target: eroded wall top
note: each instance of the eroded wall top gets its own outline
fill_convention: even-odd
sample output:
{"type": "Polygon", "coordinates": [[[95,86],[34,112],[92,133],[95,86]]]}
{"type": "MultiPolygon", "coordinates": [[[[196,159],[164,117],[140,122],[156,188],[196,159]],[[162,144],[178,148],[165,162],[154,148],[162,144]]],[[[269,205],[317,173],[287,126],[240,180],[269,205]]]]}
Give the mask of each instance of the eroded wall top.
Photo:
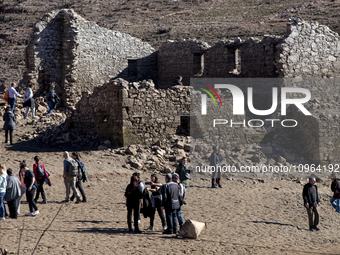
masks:
{"type": "Polygon", "coordinates": [[[308,22],[298,19],[291,19],[288,25],[287,35],[283,43],[276,46],[279,50],[278,63],[278,70],[281,76],[288,77],[296,77],[300,76],[307,77],[330,77],[339,76],[340,70],[340,59],[339,54],[340,48],[339,35],[331,30],[326,26],[320,25],[316,22],[308,22]]]}

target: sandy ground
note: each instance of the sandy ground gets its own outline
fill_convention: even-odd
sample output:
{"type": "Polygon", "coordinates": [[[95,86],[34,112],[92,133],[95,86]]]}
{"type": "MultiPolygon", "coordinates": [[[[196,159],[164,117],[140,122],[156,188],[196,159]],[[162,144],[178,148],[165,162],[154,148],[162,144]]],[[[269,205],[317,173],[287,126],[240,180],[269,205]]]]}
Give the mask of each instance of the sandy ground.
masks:
{"type": "MultiPolygon", "coordinates": [[[[48,204],[38,204],[40,214],[35,217],[26,217],[22,215],[28,211],[27,203],[23,202],[21,214],[17,220],[6,220],[0,223],[0,247],[5,248],[13,254],[95,254],[304,254],[308,252],[315,254],[339,254],[340,245],[338,236],[340,217],[329,203],[331,193],[328,181],[318,184],[321,202],[320,213],[320,232],[308,232],[307,212],[302,205],[302,184],[293,181],[265,179],[263,183],[250,179],[223,180],[224,189],[211,189],[209,179],[193,178],[187,194],[187,204],[182,207],[183,219],[192,219],[205,222],[207,226],[197,240],[184,239],[162,234],[160,218],[156,215],[154,231],[146,231],[150,220],[142,218],[141,223],[142,234],[131,234],[127,232],[126,209],[124,202],[124,189],[128,183],[131,172],[127,170],[123,171],[109,170],[100,173],[95,167],[87,168],[90,178],[89,182],[84,184],[88,202],[79,204],[72,203],[61,203],[65,196],[65,188],[60,175],[62,162],[61,153],[57,155],[52,154],[48,160],[55,160],[54,164],[45,163],[52,175],[52,187],[45,186],[48,204]]],[[[144,181],[151,180],[148,172],[141,175],[144,181]]],[[[45,159],[52,153],[42,153],[45,159]]],[[[32,158],[33,154],[27,153],[28,158],[32,158]]],[[[90,157],[84,160],[86,164],[90,157]]]]}
{"type": "MultiPolygon", "coordinates": [[[[211,189],[209,176],[201,176],[193,174],[187,194],[187,204],[182,207],[183,218],[205,222],[207,226],[197,240],[184,239],[162,234],[161,221],[156,214],[154,231],[146,231],[149,225],[149,219],[142,218],[140,228],[143,234],[132,234],[127,232],[126,210],[124,192],[133,170],[122,168],[124,161],[121,156],[104,151],[90,151],[85,148],[71,148],[45,145],[27,141],[18,143],[19,135],[33,128],[24,122],[25,126],[19,126],[15,133],[14,146],[0,144],[0,160],[17,173],[19,169],[19,162],[25,159],[30,167],[34,164],[33,157],[38,154],[51,174],[52,187],[45,186],[48,204],[37,203],[40,213],[37,217],[24,217],[29,209],[24,195],[21,212],[17,220],[6,219],[0,222],[0,248],[5,248],[12,254],[304,254],[308,252],[314,254],[340,254],[340,242],[338,238],[340,215],[331,207],[329,200],[331,196],[330,181],[326,179],[318,185],[321,204],[319,209],[320,217],[320,232],[308,232],[307,210],[303,207],[302,190],[307,178],[301,183],[287,179],[263,178],[264,183],[255,178],[237,178],[223,179],[223,189],[211,189]],[[65,197],[65,188],[62,178],[62,154],[63,150],[80,151],[89,176],[89,182],[83,184],[89,202],[77,204],[73,202],[66,204],[61,202],[65,197]]],[[[144,172],[140,178],[144,181],[150,181],[150,172],[144,172]]],[[[3,138],[4,132],[0,132],[0,142],[3,138]]],[[[165,179],[160,177],[161,182],[165,179]]]]}

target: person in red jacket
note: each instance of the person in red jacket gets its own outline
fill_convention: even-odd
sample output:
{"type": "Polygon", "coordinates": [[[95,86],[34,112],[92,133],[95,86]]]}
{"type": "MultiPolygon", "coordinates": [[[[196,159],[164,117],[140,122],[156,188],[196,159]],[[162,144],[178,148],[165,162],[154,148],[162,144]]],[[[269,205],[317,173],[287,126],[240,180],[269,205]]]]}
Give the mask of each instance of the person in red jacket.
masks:
{"type": "Polygon", "coordinates": [[[34,157],[35,163],[33,166],[33,170],[37,184],[37,190],[36,195],[34,200],[36,203],[39,198],[39,197],[40,192],[43,200],[43,203],[46,204],[47,202],[45,194],[43,187],[43,185],[45,181],[45,174],[46,170],[44,165],[41,161],[40,163],[40,158],[37,156],[34,157]]]}

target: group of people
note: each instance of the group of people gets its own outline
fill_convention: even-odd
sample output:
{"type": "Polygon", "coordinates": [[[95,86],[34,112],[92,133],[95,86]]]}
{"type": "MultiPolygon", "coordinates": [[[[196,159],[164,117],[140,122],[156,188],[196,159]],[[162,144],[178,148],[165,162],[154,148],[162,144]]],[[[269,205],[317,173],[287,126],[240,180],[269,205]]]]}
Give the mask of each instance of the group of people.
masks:
{"type": "MultiPolygon", "coordinates": [[[[0,178],[0,220],[5,220],[6,215],[13,219],[16,219],[20,213],[20,202],[22,197],[26,192],[26,198],[29,208],[29,212],[24,216],[35,216],[39,214],[37,203],[40,195],[42,199],[42,205],[47,203],[46,195],[44,189],[44,182],[51,186],[50,175],[46,170],[44,163],[41,162],[39,157],[35,156],[32,170],[31,171],[24,161],[20,163],[18,175],[16,176],[11,168],[6,169],[5,164],[0,164],[1,173],[0,178]],[[7,213],[4,201],[7,201],[7,204],[9,213],[7,213]]],[[[87,202],[86,196],[83,188],[81,182],[88,181],[86,171],[83,163],[79,160],[80,156],[77,152],[73,152],[70,158],[68,151],[64,151],[64,179],[66,190],[66,198],[64,202],[72,201],[76,198],[76,203],[83,202],[87,202]],[[73,191],[73,195],[70,199],[70,187],[73,191]],[[82,201],[77,189],[78,188],[82,197],[82,201]]]]}
{"type": "Polygon", "coordinates": [[[76,204],[83,202],[87,202],[86,196],[84,190],[82,186],[82,181],[84,182],[88,181],[88,180],[84,164],[80,160],[80,155],[76,152],[72,152],[70,157],[69,152],[65,151],[63,154],[64,159],[63,163],[64,167],[63,176],[66,189],[66,197],[64,201],[65,202],[73,201],[76,197],[76,204]],[[81,199],[77,189],[78,188],[83,198],[81,199]],[[70,189],[72,189],[73,193],[70,199],[70,189]]]}
{"type": "Polygon", "coordinates": [[[39,160],[41,159],[37,156],[34,157],[33,171],[29,169],[24,161],[20,163],[18,175],[16,176],[11,168],[6,169],[5,164],[0,164],[1,171],[0,182],[0,220],[5,220],[5,216],[9,215],[8,216],[13,219],[16,219],[20,213],[20,202],[22,197],[26,192],[26,197],[29,208],[29,212],[24,215],[29,216],[34,216],[40,213],[37,206],[37,201],[39,198],[40,193],[43,199],[42,203],[47,203],[46,197],[43,186],[46,181],[50,185],[49,177],[50,175],[46,170],[44,164],[39,160]],[[9,213],[7,213],[4,201],[8,201],[7,202],[9,213]]]}
{"type": "MultiPolygon", "coordinates": [[[[319,226],[318,228],[319,220],[319,213],[317,208],[320,206],[320,199],[318,193],[318,189],[316,183],[316,177],[310,177],[308,183],[304,185],[302,196],[303,196],[304,205],[307,211],[308,217],[309,227],[309,231],[319,231],[319,226]]],[[[330,200],[331,205],[336,211],[336,212],[340,213],[340,185],[339,181],[333,172],[329,177],[332,181],[331,185],[331,189],[333,193],[333,195],[330,200]]]]}
{"type": "Polygon", "coordinates": [[[136,233],[141,233],[138,223],[140,222],[140,212],[142,212],[145,217],[150,217],[150,225],[147,230],[154,230],[154,222],[156,209],[161,220],[163,232],[163,234],[177,234],[177,218],[181,229],[184,223],[181,211],[182,204],[186,204],[185,199],[186,190],[189,186],[189,180],[190,176],[188,172],[187,163],[187,158],[183,157],[176,170],[176,173],[165,175],[165,184],[160,183],[157,174],[151,174],[151,182],[146,182],[145,184],[150,186],[150,188],[144,188],[144,184],[140,179],[139,173],[134,173],[130,179],[130,183],[126,188],[125,192],[127,212],[127,220],[129,232],[133,232],[132,223],[134,223],[134,228],[136,233]],[[132,210],[134,213],[134,219],[132,222],[132,210]],[[163,211],[163,210],[165,210],[165,217],[163,211]],[[151,196],[148,195],[150,191],[151,196]]]}
{"type": "MultiPolygon", "coordinates": [[[[31,110],[32,114],[32,119],[35,119],[35,102],[33,96],[33,91],[34,85],[30,82],[24,95],[24,96],[20,95],[16,90],[16,83],[12,83],[10,87],[7,90],[5,96],[5,100],[7,100],[9,104],[5,109],[5,114],[3,115],[3,119],[4,123],[3,130],[5,130],[5,144],[9,141],[12,146],[13,144],[13,130],[16,130],[15,123],[15,111],[16,97],[24,97],[24,101],[23,105],[26,109],[24,120],[28,118],[29,111],[31,110]],[[9,134],[10,138],[8,141],[8,135],[9,134]]],[[[48,114],[53,113],[53,110],[60,101],[59,97],[54,93],[54,84],[50,83],[47,90],[46,99],[49,109],[48,114]]]]}

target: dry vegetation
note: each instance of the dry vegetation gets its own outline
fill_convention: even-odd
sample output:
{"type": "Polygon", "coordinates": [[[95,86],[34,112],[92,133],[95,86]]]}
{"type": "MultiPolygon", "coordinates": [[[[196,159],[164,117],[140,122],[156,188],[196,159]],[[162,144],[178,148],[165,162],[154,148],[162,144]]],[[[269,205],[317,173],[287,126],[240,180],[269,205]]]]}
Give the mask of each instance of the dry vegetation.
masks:
{"type": "Polygon", "coordinates": [[[247,38],[251,36],[259,37],[267,34],[284,35],[287,19],[292,16],[299,16],[306,20],[316,20],[328,26],[335,31],[339,31],[339,3],[333,0],[305,2],[304,0],[245,0],[241,1],[235,0],[222,0],[208,1],[196,0],[186,1],[176,0],[168,1],[164,0],[148,1],[137,0],[133,1],[83,0],[47,0],[43,1],[27,0],[0,0],[0,84],[7,84],[14,80],[18,81],[25,66],[24,55],[24,50],[33,25],[43,14],[52,10],[63,8],[72,8],[87,19],[95,22],[99,25],[111,29],[130,34],[148,42],[156,48],[164,41],[170,39],[175,40],[183,38],[196,38],[211,43],[223,39],[232,39],[236,37],[247,38]]]}

